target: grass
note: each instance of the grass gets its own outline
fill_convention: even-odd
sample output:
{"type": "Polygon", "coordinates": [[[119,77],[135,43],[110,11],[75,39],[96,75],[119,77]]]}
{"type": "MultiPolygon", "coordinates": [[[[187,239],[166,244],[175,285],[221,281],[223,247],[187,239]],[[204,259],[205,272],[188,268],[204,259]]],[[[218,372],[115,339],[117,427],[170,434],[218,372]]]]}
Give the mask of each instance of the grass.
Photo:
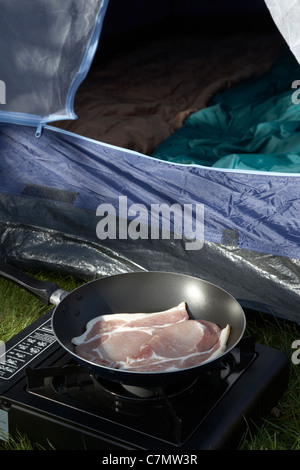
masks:
{"type": "MultiPolygon", "coordinates": [[[[6,279],[0,279],[0,339],[5,342],[34,321],[47,311],[49,307],[44,305],[31,294],[6,279]]],[[[65,277],[60,274],[39,273],[41,274],[33,274],[36,278],[53,282],[57,282],[60,288],[71,291],[78,286],[80,286],[83,282],[70,277],[65,277]]]]}
{"type": "Polygon", "coordinates": [[[247,332],[250,334],[256,334],[259,343],[284,351],[289,359],[290,369],[290,374],[288,387],[276,407],[275,413],[271,413],[263,419],[261,424],[252,431],[248,429],[244,437],[240,448],[248,450],[300,450],[300,364],[294,364],[292,360],[292,355],[297,351],[291,347],[294,341],[300,339],[300,333],[299,326],[293,323],[260,314],[247,321],[247,332]]]}
{"type": "MultiPolygon", "coordinates": [[[[292,355],[295,351],[292,347],[293,342],[300,339],[300,331],[299,326],[293,323],[261,314],[251,315],[247,319],[247,327],[246,334],[256,334],[259,343],[282,350],[290,360],[290,378],[288,388],[276,406],[276,413],[271,413],[263,419],[259,426],[253,427],[248,424],[246,434],[241,438],[240,450],[300,450],[300,364],[293,364],[292,355]]],[[[5,342],[46,312],[49,307],[44,306],[30,294],[11,282],[0,278],[0,339],[5,342]]],[[[81,285],[84,281],[57,274],[42,273],[34,276],[43,279],[56,282],[60,287],[69,291],[81,285]]],[[[0,450],[28,450],[41,448],[28,440],[26,436],[20,436],[6,443],[0,441],[0,450]]]]}

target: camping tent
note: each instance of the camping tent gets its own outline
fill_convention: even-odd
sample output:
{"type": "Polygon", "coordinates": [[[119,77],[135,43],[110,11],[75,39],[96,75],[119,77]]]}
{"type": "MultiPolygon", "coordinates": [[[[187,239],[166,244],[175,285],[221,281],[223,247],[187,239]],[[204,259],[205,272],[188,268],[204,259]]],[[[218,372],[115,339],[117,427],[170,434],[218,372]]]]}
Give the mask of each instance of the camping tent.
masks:
{"type": "Polygon", "coordinates": [[[243,305],[299,322],[299,270],[300,180],[298,84],[300,77],[298,43],[294,34],[298,9],[287,1],[224,2],[131,1],[103,0],[30,1],[0,0],[0,43],[0,256],[21,267],[60,271],[85,278],[141,270],[175,271],[195,275],[220,285],[238,299],[243,305]]]}

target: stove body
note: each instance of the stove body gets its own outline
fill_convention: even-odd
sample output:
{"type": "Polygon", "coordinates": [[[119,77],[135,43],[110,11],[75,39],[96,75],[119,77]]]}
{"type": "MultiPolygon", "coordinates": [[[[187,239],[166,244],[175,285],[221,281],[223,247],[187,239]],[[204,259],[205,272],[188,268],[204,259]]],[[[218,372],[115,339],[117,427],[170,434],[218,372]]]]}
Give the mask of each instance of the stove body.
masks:
{"type": "Polygon", "coordinates": [[[71,359],[57,341],[51,327],[51,310],[6,343],[5,359],[0,360],[0,438],[6,439],[8,435],[15,437],[18,433],[27,435],[29,439],[45,448],[63,449],[152,450],[173,452],[196,450],[234,449],[238,446],[246,426],[266,415],[278,401],[287,386],[288,380],[288,360],[283,352],[260,345],[252,338],[243,338],[237,347],[232,350],[219,365],[210,371],[205,371],[191,382],[179,384],[171,388],[134,389],[118,383],[106,382],[95,377],[71,359]]]}

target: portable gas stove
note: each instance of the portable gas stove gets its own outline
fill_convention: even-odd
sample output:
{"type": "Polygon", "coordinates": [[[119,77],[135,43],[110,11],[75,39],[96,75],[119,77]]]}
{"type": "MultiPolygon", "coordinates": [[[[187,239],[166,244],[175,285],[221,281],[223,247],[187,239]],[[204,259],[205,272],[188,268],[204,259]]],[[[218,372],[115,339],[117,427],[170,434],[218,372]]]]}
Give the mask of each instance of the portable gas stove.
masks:
{"type": "Polygon", "coordinates": [[[73,360],[58,343],[51,328],[51,309],[46,314],[6,343],[6,356],[0,362],[0,434],[4,440],[9,435],[14,437],[19,433],[27,435],[31,441],[39,444],[45,448],[66,449],[136,449],[169,451],[215,449],[231,449],[237,447],[247,425],[267,414],[277,402],[288,384],[288,362],[285,354],[280,351],[257,344],[253,337],[244,337],[216,368],[203,372],[191,382],[183,383],[167,388],[142,389],[124,386],[119,383],[106,382],[93,376],[73,360]]]}

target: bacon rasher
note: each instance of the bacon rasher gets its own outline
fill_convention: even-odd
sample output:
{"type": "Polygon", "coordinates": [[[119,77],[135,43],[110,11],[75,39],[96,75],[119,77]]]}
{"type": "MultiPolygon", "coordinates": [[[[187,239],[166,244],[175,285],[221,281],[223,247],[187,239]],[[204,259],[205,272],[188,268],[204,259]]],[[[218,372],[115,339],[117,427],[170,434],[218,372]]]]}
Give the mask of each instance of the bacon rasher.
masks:
{"type": "Polygon", "coordinates": [[[144,372],[182,369],[198,365],[223,353],[230,333],[230,325],[222,330],[215,324],[210,322],[190,319],[184,301],[177,306],[167,310],[148,314],[142,313],[112,314],[99,316],[89,322],[84,333],[80,337],[73,338],[72,342],[76,345],[76,354],[89,361],[104,366],[127,370],[132,370],[144,372]]]}

